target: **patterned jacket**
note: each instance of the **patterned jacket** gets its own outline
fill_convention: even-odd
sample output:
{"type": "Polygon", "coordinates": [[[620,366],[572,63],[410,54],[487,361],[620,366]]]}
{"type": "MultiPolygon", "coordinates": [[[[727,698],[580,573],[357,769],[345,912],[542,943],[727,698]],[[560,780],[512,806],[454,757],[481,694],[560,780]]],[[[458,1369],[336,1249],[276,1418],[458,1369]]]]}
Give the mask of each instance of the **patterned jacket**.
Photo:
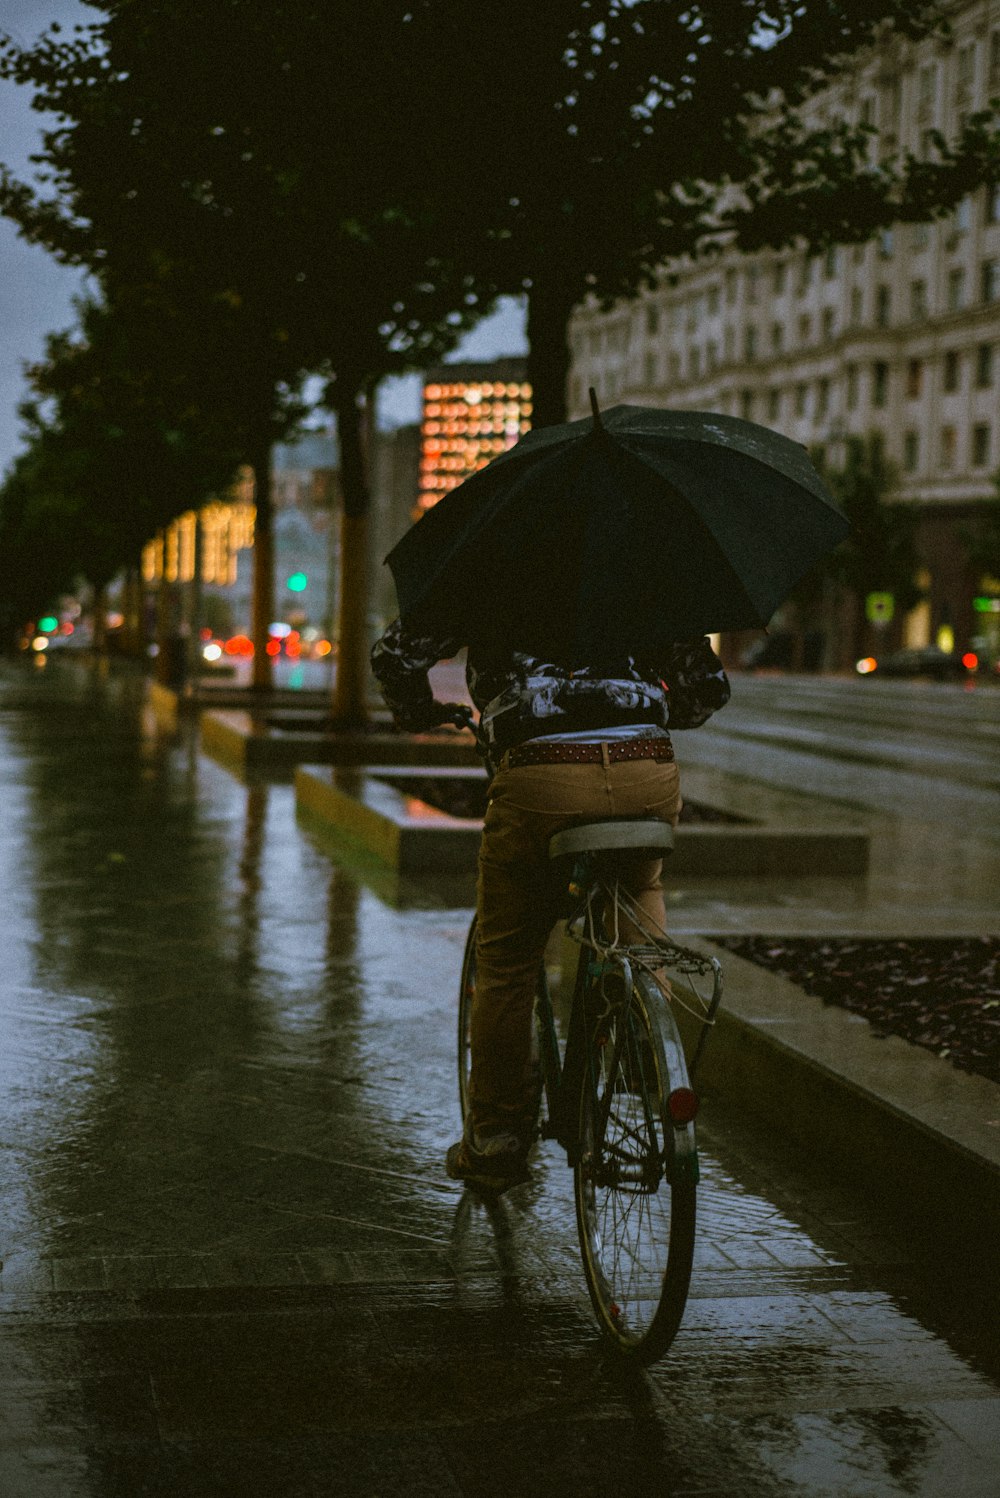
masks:
{"type": "MultiPolygon", "coordinates": [[[[722,665],[706,637],[673,645],[655,662],[626,657],[613,670],[574,670],[521,653],[508,654],[502,659],[485,659],[470,649],[466,672],[469,693],[480,714],[479,747],[493,770],[506,750],[529,739],[550,734],[605,729],[633,723],[652,724],[662,730],[696,728],[729,700],[730,686],[722,665]]],[[[409,731],[421,732],[442,721],[427,678],[430,667],[459,653],[464,641],[412,633],[397,619],[388,628],[372,649],[372,667],[397,726],[409,731]]]]}

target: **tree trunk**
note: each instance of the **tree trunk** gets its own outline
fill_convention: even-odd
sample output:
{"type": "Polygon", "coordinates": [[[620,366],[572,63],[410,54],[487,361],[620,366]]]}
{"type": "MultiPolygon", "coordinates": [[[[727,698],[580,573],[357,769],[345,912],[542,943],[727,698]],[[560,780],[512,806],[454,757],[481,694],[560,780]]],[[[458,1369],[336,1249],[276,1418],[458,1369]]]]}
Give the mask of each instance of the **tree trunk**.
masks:
{"type": "Polygon", "coordinates": [[[532,425],[536,427],[561,423],[567,420],[569,370],[571,358],[568,340],[569,317],[577,299],[564,286],[548,287],[535,283],[528,296],[527,334],[529,345],[527,372],[532,389],[532,425]]]}
{"type": "Polygon", "coordinates": [[[131,659],[141,659],[143,654],[142,625],[142,583],[141,566],[134,564],[127,568],[123,593],[123,623],[121,628],[123,652],[131,659]]]}
{"type": "Polygon", "coordinates": [[[335,406],[340,454],[340,483],[342,499],[337,663],[332,714],[338,727],[361,727],[368,722],[367,693],[369,675],[368,604],[368,525],[370,498],[366,468],[366,410],[361,410],[356,389],[344,389],[335,406]]]}
{"type": "Polygon", "coordinates": [[[266,648],[270,638],[268,630],[275,617],[274,558],[274,542],[271,467],[272,445],[268,442],[262,444],[253,454],[251,460],[255,484],[255,504],[251,635],[254,645],[252,687],[260,692],[270,690],[273,684],[272,659],[266,648]]]}
{"type": "Polygon", "coordinates": [[[192,687],[196,689],[203,664],[201,634],[202,598],[202,572],[204,552],[204,542],[201,507],[195,509],[195,537],[192,580],[190,585],[188,622],[189,626],[187,670],[192,687]]]}
{"type": "Polygon", "coordinates": [[[156,661],[155,676],[158,683],[168,687],[174,687],[175,664],[173,660],[174,606],[173,585],[167,581],[165,562],[165,535],[161,533],[159,539],[163,549],[164,561],[157,584],[155,602],[156,661]]]}
{"type": "Polygon", "coordinates": [[[106,655],[108,643],[107,622],[107,588],[103,585],[94,589],[93,604],[93,650],[100,655],[106,655]]]}

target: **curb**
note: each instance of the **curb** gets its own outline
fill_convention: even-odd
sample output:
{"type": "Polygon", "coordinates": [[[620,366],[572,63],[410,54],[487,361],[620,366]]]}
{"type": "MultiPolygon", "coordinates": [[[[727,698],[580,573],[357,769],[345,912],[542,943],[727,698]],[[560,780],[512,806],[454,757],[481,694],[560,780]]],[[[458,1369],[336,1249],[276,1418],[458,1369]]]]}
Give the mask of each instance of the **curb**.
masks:
{"type": "Polygon", "coordinates": [[[866,1019],[825,1003],[780,977],[704,939],[691,939],[689,945],[721,959],[726,974],[723,1001],[699,1070],[697,1083],[764,1117],[806,1147],[829,1160],[833,1170],[863,1177],[880,1196],[892,1196],[946,1238],[959,1240],[966,1258],[976,1243],[993,1258],[1000,1225],[1000,1085],[958,1069],[900,1037],[877,1038],[866,1019]]]}

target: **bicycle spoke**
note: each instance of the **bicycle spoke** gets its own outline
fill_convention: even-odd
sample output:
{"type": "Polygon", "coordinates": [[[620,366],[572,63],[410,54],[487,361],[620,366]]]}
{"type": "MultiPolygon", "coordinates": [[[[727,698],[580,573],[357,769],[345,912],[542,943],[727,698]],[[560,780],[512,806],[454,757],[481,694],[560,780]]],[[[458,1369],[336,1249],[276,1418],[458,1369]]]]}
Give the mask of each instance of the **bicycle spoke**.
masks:
{"type": "Polygon", "coordinates": [[[646,978],[637,980],[629,997],[608,1015],[594,1041],[588,1090],[581,1101],[582,1162],[578,1168],[577,1205],[581,1238],[591,1295],[603,1324],[622,1351],[644,1358],[653,1357],[669,1343],[680,1317],[687,1286],[693,1240],[693,1189],[686,1184],[679,1194],[668,1179],[666,1101],[672,1082],[660,1074],[667,1052],[662,1040],[655,1040],[652,1025],[664,1023],[657,1009],[650,1010],[643,998],[646,978]]]}

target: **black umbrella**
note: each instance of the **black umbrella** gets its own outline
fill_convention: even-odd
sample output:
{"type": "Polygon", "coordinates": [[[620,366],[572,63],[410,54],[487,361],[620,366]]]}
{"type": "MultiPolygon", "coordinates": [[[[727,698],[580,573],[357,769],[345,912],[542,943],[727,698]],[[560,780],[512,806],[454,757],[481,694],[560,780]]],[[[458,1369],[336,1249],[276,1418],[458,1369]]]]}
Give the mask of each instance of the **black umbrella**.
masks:
{"type": "Polygon", "coordinates": [[[531,431],[509,450],[455,488],[411,528],[387,557],[396,585],[402,619],[416,628],[450,633],[478,646],[520,649],[580,664],[656,648],[706,632],[763,626],[810,567],[848,534],[849,524],[824,487],[802,446],[758,424],[710,413],[618,406],[599,414],[594,400],[594,417],[531,431]]]}

